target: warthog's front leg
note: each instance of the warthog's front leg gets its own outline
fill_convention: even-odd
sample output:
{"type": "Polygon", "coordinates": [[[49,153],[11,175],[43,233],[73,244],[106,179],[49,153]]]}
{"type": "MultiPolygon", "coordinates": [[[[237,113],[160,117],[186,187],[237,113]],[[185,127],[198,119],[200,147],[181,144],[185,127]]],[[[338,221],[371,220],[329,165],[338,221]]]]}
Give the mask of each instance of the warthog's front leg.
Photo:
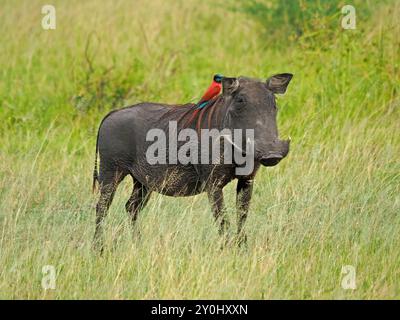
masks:
{"type": "Polygon", "coordinates": [[[207,192],[208,196],[216,222],[219,224],[219,232],[220,236],[225,234],[227,229],[228,229],[228,221],[226,220],[225,211],[222,188],[213,188],[207,192]]]}
{"type": "Polygon", "coordinates": [[[237,190],[236,204],[237,214],[237,240],[239,245],[246,244],[247,237],[243,229],[243,226],[247,217],[251,198],[252,194],[253,184],[253,180],[245,179],[238,179],[237,190]]]}

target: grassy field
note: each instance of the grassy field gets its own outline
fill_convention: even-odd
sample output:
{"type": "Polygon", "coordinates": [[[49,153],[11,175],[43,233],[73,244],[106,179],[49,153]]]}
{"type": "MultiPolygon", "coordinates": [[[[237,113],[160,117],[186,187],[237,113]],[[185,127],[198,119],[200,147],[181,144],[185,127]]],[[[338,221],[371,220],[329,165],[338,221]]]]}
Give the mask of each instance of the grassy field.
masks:
{"type": "MultiPolygon", "coordinates": [[[[273,299],[279,298],[366,299],[400,298],[400,24],[400,4],[396,1],[373,2],[353,1],[357,14],[357,29],[343,30],[340,23],[344,1],[291,1],[291,6],[274,1],[65,1],[50,1],[56,8],[57,30],[43,30],[41,25],[43,1],[1,0],[0,16],[0,298],[59,299],[99,298],[122,299],[178,298],[273,299]],[[246,227],[249,238],[248,249],[222,248],[206,197],[172,198],[154,195],[139,219],[141,239],[132,239],[124,204],[130,195],[131,181],[126,180],[118,192],[105,223],[106,251],[100,258],[91,248],[97,195],[90,193],[97,126],[108,110],[142,101],[181,103],[198,99],[216,72],[227,75],[266,78],[275,73],[290,72],[295,74],[286,95],[278,98],[280,135],[292,137],[291,153],[278,167],[261,169],[256,179],[253,199],[246,227]],[[44,290],[41,285],[44,265],[53,265],[57,273],[55,290],[44,290]],[[356,273],[356,290],[345,290],[341,285],[344,265],[354,266],[356,273]]],[[[229,218],[234,226],[234,182],[225,189],[229,218]]]]}

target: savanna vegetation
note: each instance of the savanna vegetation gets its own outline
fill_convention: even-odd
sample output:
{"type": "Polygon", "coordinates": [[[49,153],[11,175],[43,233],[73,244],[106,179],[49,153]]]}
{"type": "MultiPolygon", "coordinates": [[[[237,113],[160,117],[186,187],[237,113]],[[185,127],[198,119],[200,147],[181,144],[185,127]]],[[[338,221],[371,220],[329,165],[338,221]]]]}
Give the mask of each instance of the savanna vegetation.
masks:
{"type": "MultiPolygon", "coordinates": [[[[56,30],[43,30],[41,25],[43,1],[1,0],[0,16],[0,298],[62,299],[67,298],[109,298],[113,299],[188,298],[262,299],[275,298],[369,299],[400,298],[400,92],[400,5],[398,1],[353,1],[357,19],[356,30],[346,30],[341,27],[343,1],[270,0],[228,1],[157,0],[151,1],[71,1],[51,0],[56,9],[56,30]],[[284,138],[290,135],[292,140],[290,155],[276,167],[261,169],[256,179],[253,199],[247,224],[248,248],[222,247],[206,195],[184,198],[171,198],[154,194],[139,219],[141,238],[133,238],[124,205],[131,191],[131,181],[126,179],[117,194],[105,223],[106,249],[101,257],[92,250],[96,196],[90,192],[98,123],[109,110],[143,101],[181,103],[198,100],[216,72],[231,76],[243,75],[261,78],[283,72],[293,73],[294,77],[286,94],[278,98],[280,135],[284,138]],[[44,290],[41,285],[44,265],[53,265],[57,273],[55,290],[44,290]],[[352,265],[356,273],[356,290],[345,290],[342,286],[342,266],[352,265]]],[[[232,228],[235,221],[234,182],[224,190],[232,228]]]]}

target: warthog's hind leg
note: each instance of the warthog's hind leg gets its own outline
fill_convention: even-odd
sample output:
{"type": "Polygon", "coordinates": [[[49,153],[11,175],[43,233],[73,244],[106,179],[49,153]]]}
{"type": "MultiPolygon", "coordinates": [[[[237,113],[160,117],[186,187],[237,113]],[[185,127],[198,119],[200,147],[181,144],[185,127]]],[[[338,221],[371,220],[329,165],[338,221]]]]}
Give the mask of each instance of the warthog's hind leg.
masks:
{"type": "Polygon", "coordinates": [[[130,216],[133,230],[135,230],[135,227],[139,212],[144,208],[148,201],[150,196],[150,193],[146,187],[135,179],[133,177],[133,188],[132,193],[130,197],[125,206],[126,210],[130,216]]]}
{"type": "Polygon", "coordinates": [[[96,222],[94,238],[94,247],[103,253],[103,221],[111,204],[114,197],[115,192],[119,184],[122,180],[125,175],[120,174],[115,171],[107,171],[105,172],[101,172],[99,178],[100,190],[100,194],[98,202],[96,206],[96,222]]]}

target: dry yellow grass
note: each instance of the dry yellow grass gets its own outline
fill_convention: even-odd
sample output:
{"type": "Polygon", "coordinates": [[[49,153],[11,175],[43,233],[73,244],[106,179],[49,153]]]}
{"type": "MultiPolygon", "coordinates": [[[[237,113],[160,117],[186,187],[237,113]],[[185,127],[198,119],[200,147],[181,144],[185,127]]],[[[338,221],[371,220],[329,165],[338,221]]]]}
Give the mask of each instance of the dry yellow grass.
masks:
{"type": "MultiPolygon", "coordinates": [[[[0,298],[109,298],[113,299],[188,298],[347,298],[400,298],[400,225],[399,214],[400,156],[399,72],[400,50],[398,17],[400,10],[398,2],[390,1],[376,8],[361,1],[355,2],[359,13],[357,30],[340,29],[340,7],[319,23],[333,21],[334,27],[306,29],[303,35],[293,38],[271,20],[267,26],[278,30],[276,36],[247,10],[234,10],[236,2],[153,1],[52,1],[57,10],[57,30],[44,32],[40,27],[42,1],[3,1],[0,16],[0,118],[0,298]],[[98,123],[110,107],[142,101],[184,102],[198,98],[215,72],[231,75],[266,77],[277,72],[293,72],[295,76],[287,94],[279,99],[279,126],[283,136],[290,134],[293,140],[291,153],[283,163],[272,169],[263,168],[257,177],[251,210],[246,227],[249,237],[248,250],[221,247],[205,195],[181,199],[154,195],[140,217],[141,239],[132,239],[124,206],[132,186],[127,180],[118,193],[106,221],[106,253],[100,258],[91,249],[96,197],[90,193],[95,137],[98,123]],[[53,265],[57,271],[56,290],[44,290],[41,286],[43,265],[53,265]],[[356,290],[343,290],[341,269],[346,264],[356,268],[356,290]],[[89,71],[87,59],[93,62],[93,72],[89,71]]],[[[229,218],[234,221],[234,184],[226,188],[229,218]]],[[[316,8],[310,5],[303,10],[310,12],[316,8]]]]}

